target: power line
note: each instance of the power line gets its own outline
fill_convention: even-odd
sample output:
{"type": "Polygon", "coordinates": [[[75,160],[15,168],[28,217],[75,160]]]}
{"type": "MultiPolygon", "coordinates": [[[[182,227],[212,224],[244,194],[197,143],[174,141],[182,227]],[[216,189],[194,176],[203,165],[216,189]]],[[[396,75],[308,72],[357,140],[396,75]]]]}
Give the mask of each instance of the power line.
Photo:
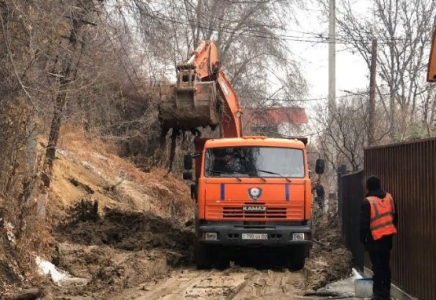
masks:
{"type": "MultiPolygon", "coordinates": [[[[277,98],[259,97],[246,97],[249,98],[259,100],[268,100],[282,102],[304,102],[319,101],[326,100],[330,99],[328,97],[310,98],[301,99],[283,98],[277,98]]],[[[346,95],[336,96],[336,99],[358,96],[368,95],[368,92],[363,92],[361,93],[355,93],[348,95],[346,95]]]]}
{"type": "MultiPolygon", "coordinates": [[[[373,35],[364,38],[351,36],[346,34],[338,34],[336,39],[333,41],[329,40],[327,36],[324,36],[324,33],[319,33],[299,31],[295,31],[285,30],[288,32],[297,32],[309,36],[298,36],[286,34],[272,33],[253,28],[250,28],[250,31],[246,33],[239,33],[238,36],[245,37],[249,37],[300,42],[318,44],[326,44],[334,42],[337,44],[351,45],[357,42],[368,43],[372,43],[373,35]]],[[[197,19],[192,25],[190,20],[184,20],[176,19],[173,17],[165,16],[159,12],[155,12],[155,15],[147,14],[150,18],[155,19],[173,24],[188,26],[196,26],[197,28],[216,32],[220,31],[227,33],[234,34],[235,32],[234,28],[227,26],[217,29],[211,26],[198,21],[197,19]]],[[[412,42],[411,38],[401,37],[394,37],[390,38],[378,38],[379,44],[391,44],[397,42],[412,42]]],[[[227,23],[239,23],[239,20],[234,20],[216,17],[217,16],[208,16],[203,12],[199,12],[206,19],[218,20],[227,23]]],[[[106,6],[123,7],[130,7],[132,6],[124,4],[111,5],[105,4],[106,6]]],[[[240,1],[240,3],[265,3],[261,1],[240,1]]],[[[195,10],[195,6],[190,1],[186,2],[195,10]]],[[[267,24],[256,24],[259,26],[267,26],[267,24]]],[[[424,42],[430,42],[429,38],[424,40],[424,42]]],[[[190,12],[197,13],[197,11],[189,10],[190,12]]],[[[163,3],[158,3],[159,5],[163,5],[163,3]]]]}
{"type": "MultiPolygon", "coordinates": [[[[228,23],[240,23],[240,19],[233,20],[229,19],[220,18],[215,16],[209,16],[207,15],[203,12],[198,12],[196,11],[196,7],[188,0],[186,0],[186,4],[187,3],[191,6],[193,10],[190,11],[193,13],[200,13],[205,19],[211,18],[215,20],[219,20],[228,23]]],[[[323,37],[324,33],[319,33],[303,31],[295,31],[287,30],[285,31],[292,32],[303,33],[303,34],[315,36],[312,38],[317,38],[328,39],[328,37],[323,37]]],[[[259,1],[261,2],[255,1],[246,1],[243,3],[266,3],[266,2],[259,1]]],[[[402,38],[393,38],[389,40],[408,40],[410,39],[402,38]]],[[[303,37],[299,37],[286,35],[282,35],[280,36],[299,38],[305,38],[303,37]]],[[[342,37],[345,38],[351,37],[343,33],[342,37]]],[[[255,25],[262,26],[268,26],[268,24],[257,24],[255,25]]],[[[372,41],[373,37],[372,36],[368,36],[368,40],[372,41]]],[[[266,33],[255,29],[251,29],[253,30],[262,33],[266,33]]],[[[341,36],[341,34],[336,34],[336,36],[341,36]]]]}
{"type": "MultiPolygon", "coordinates": [[[[244,34],[239,33],[238,35],[244,37],[250,37],[270,39],[277,40],[284,40],[300,42],[315,43],[332,43],[328,39],[328,37],[324,37],[323,34],[314,33],[306,32],[300,32],[307,35],[314,35],[308,37],[283,34],[272,33],[250,28],[250,31],[244,34]]],[[[228,26],[221,27],[220,30],[198,21],[198,20],[192,25],[189,20],[183,20],[177,19],[173,17],[165,16],[158,12],[153,15],[149,14],[148,16],[153,19],[155,19],[173,24],[183,25],[191,27],[193,25],[200,29],[202,29],[216,32],[221,30],[223,32],[233,34],[235,33],[235,29],[228,26]]],[[[238,21],[233,21],[215,17],[211,17],[211,19],[224,21],[229,23],[238,21]]],[[[343,38],[341,39],[337,39],[335,43],[351,44],[343,38]]],[[[205,16],[203,12],[204,17],[209,19],[209,16],[205,16]]],[[[259,24],[262,25],[267,25],[265,24],[259,24]]]]}
{"type": "MultiPolygon", "coordinates": [[[[368,37],[368,39],[350,37],[346,36],[334,39],[336,41],[331,41],[326,37],[322,36],[322,34],[318,36],[309,37],[297,36],[282,34],[272,34],[254,29],[249,29],[251,30],[245,33],[239,33],[238,36],[247,37],[261,38],[275,40],[280,40],[300,42],[313,43],[315,44],[320,43],[328,44],[331,43],[336,42],[336,44],[353,44],[357,42],[370,43],[372,42],[372,37],[368,37]]],[[[224,27],[219,30],[209,26],[210,25],[205,25],[200,22],[195,22],[194,26],[200,29],[208,30],[216,32],[220,31],[231,34],[234,34],[235,32],[232,28],[228,27],[224,27]]],[[[191,26],[190,21],[182,21],[166,16],[159,16],[155,15],[150,17],[163,21],[178,25],[191,26]]],[[[383,44],[391,44],[395,42],[403,41],[404,42],[411,41],[410,39],[396,38],[392,38],[388,39],[378,39],[383,44]]],[[[426,39],[425,42],[429,42],[431,40],[426,39]]]]}
{"type": "MultiPolygon", "coordinates": [[[[255,29],[250,29],[250,34],[241,35],[243,36],[273,39],[278,39],[312,43],[331,43],[327,36],[323,36],[323,33],[318,33],[299,31],[301,33],[312,36],[307,37],[284,34],[271,33],[255,29]],[[255,32],[255,34],[251,34],[251,32],[255,32]]],[[[201,29],[216,31],[220,31],[196,20],[195,24],[189,23],[189,20],[182,21],[177,19],[160,14],[160,16],[156,15],[150,17],[180,25],[191,26],[193,25],[201,29]]],[[[352,44],[358,41],[370,43],[372,42],[373,36],[369,36],[364,39],[362,37],[356,38],[353,36],[338,34],[339,38],[336,38],[336,43],[343,44],[352,44]]],[[[409,38],[393,37],[386,39],[378,38],[379,41],[385,44],[391,44],[400,41],[406,42],[412,40],[409,38]]],[[[240,23],[236,20],[228,20],[214,16],[208,16],[201,12],[204,18],[208,19],[219,20],[228,23],[240,23]]],[[[228,27],[221,27],[221,31],[228,33],[234,33],[234,28],[228,27]]],[[[188,1],[190,6],[195,9],[194,5],[188,1]]],[[[426,38],[425,42],[429,42],[430,40],[426,38]]],[[[258,24],[262,26],[267,24],[258,24]]],[[[190,11],[196,13],[196,11],[190,11]]]]}

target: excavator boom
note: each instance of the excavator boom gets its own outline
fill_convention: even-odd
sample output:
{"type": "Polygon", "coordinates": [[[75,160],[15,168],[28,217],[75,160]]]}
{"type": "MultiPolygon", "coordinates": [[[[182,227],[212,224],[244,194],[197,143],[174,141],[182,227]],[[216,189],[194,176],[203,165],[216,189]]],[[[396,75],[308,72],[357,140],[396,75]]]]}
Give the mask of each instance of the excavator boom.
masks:
{"type": "Polygon", "coordinates": [[[225,99],[224,104],[224,108],[222,116],[221,128],[222,136],[225,137],[242,137],[242,126],[241,121],[242,111],[239,105],[239,100],[229,81],[221,69],[218,75],[217,86],[222,98],[225,99]]]}
{"type": "Polygon", "coordinates": [[[215,43],[208,41],[202,41],[187,62],[177,66],[177,79],[176,84],[162,86],[161,91],[159,109],[159,115],[162,127],[164,131],[168,131],[170,128],[184,131],[196,129],[198,127],[205,127],[209,126],[213,129],[219,125],[221,130],[221,136],[226,137],[241,137],[241,123],[240,118],[242,113],[239,104],[239,100],[229,82],[222,71],[218,56],[218,49],[215,43]]]}
{"type": "Polygon", "coordinates": [[[436,82],[436,26],[435,26],[433,34],[431,49],[428,66],[427,81],[430,82],[436,82]]]}

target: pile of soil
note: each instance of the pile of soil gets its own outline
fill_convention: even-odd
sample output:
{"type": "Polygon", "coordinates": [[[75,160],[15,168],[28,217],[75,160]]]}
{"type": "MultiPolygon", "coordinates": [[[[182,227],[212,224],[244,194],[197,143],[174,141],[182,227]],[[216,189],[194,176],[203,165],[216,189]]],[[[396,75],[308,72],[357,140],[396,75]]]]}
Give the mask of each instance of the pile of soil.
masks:
{"type": "Polygon", "coordinates": [[[58,242],[52,261],[55,265],[76,277],[88,279],[88,283],[83,286],[74,286],[58,288],[54,288],[53,294],[57,296],[64,295],[86,297],[93,299],[103,299],[109,294],[118,292],[152,280],[159,280],[168,275],[172,268],[186,266],[192,263],[192,252],[193,231],[176,222],[156,216],[149,212],[124,211],[116,208],[103,208],[103,215],[98,213],[97,205],[90,201],[83,201],[69,208],[67,220],[55,228],[55,235],[58,242]]]}
{"type": "Polygon", "coordinates": [[[63,299],[63,296],[76,296],[87,297],[84,299],[108,299],[109,295],[152,281],[161,280],[169,275],[172,266],[167,262],[176,261],[180,261],[180,254],[175,252],[165,251],[148,251],[144,250],[138,251],[128,251],[116,249],[108,246],[89,246],[66,243],[62,243],[58,245],[58,255],[55,259],[59,268],[68,271],[71,275],[88,280],[85,285],[78,286],[72,285],[57,287],[53,286],[52,295],[63,299]]]}
{"type": "Polygon", "coordinates": [[[172,219],[166,219],[155,215],[150,212],[139,212],[122,210],[117,208],[113,208],[105,207],[103,215],[99,216],[94,203],[89,201],[83,201],[70,208],[69,214],[70,218],[64,223],[58,226],[56,230],[57,234],[56,239],[61,242],[67,242],[85,245],[108,245],[118,249],[132,251],[154,249],[158,248],[185,253],[190,250],[194,236],[192,231],[182,227],[182,224],[172,219]]]}
{"type": "Polygon", "coordinates": [[[352,268],[352,255],[345,246],[343,241],[342,236],[337,220],[337,215],[331,214],[325,214],[317,218],[314,218],[313,229],[313,235],[314,243],[310,253],[310,257],[307,261],[303,272],[306,278],[306,285],[305,289],[310,290],[316,290],[331,282],[339,280],[350,276],[352,268]]]}

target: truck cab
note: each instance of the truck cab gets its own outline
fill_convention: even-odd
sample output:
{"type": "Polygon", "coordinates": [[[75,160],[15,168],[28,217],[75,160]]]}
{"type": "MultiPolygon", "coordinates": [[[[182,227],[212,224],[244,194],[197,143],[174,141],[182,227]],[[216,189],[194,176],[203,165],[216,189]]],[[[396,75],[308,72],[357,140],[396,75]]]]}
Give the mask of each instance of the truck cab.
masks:
{"type": "MultiPolygon", "coordinates": [[[[195,183],[192,188],[192,195],[196,203],[195,221],[196,227],[194,249],[195,261],[198,268],[208,268],[212,266],[216,257],[217,251],[230,251],[248,247],[266,247],[287,253],[287,261],[290,268],[301,269],[304,265],[305,258],[311,243],[311,186],[308,167],[305,140],[268,138],[261,136],[247,136],[249,137],[233,138],[209,139],[197,144],[197,154],[195,183]]],[[[189,157],[187,157],[188,163],[184,165],[189,169],[189,157]]]]}

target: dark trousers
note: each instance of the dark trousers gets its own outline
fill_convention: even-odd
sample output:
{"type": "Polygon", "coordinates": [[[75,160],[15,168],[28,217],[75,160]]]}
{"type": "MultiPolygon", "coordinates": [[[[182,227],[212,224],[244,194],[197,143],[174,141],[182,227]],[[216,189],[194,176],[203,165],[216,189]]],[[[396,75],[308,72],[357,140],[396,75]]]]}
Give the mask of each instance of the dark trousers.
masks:
{"type": "Polygon", "coordinates": [[[320,208],[323,208],[324,204],[324,200],[325,201],[323,197],[319,197],[319,195],[316,199],[316,201],[320,208]]]}
{"type": "Polygon", "coordinates": [[[379,300],[389,300],[390,298],[391,273],[390,268],[390,251],[370,251],[369,253],[372,265],[373,275],[373,298],[379,300]]]}

